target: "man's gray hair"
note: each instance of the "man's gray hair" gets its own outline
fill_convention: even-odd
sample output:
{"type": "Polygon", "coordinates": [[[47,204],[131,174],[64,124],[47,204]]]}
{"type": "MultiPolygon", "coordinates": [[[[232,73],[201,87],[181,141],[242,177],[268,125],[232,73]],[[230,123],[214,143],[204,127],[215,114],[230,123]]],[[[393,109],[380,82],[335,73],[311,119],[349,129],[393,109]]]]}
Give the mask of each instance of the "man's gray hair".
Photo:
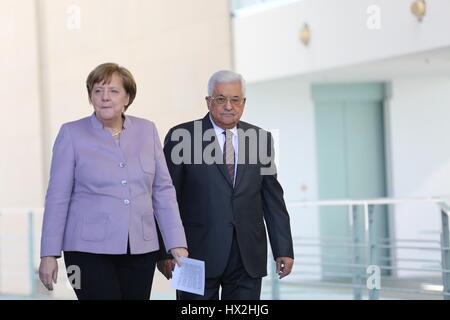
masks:
{"type": "Polygon", "coordinates": [[[212,97],[216,83],[229,83],[238,82],[241,84],[242,92],[243,96],[245,97],[246,86],[245,79],[239,74],[232,71],[226,70],[220,70],[222,71],[215,72],[210,78],[208,84],[208,95],[212,97]]]}

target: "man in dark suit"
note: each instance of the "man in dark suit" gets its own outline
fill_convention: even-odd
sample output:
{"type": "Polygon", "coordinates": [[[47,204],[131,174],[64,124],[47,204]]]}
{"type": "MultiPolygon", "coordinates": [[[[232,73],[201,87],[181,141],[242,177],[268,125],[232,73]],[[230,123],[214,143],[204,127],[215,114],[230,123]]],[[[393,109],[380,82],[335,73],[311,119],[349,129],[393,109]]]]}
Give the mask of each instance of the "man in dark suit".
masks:
{"type": "MultiPolygon", "coordinates": [[[[274,163],[273,141],[270,133],[248,123],[240,121],[245,105],[245,81],[240,75],[230,71],[218,71],[209,79],[207,101],[209,113],[202,119],[178,125],[170,130],[165,139],[164,151],[169,170],[176,190],[179,207],[187,239],[190,257],[205,261],[205,292],[204,296],[178,291],[177,298],[182,300],[219,299],[219,288],[222,287],[221,299],[260,299],[262,277],[267,276],[267,244],[265,222],[280,279],[291,273],[293,262],[293,248],[289,217],[283,198],[283,191],[276,177],[276,171],[274,163]]],[[[167,257],[159,261],[158,268],[169,280],[172,276],[173,262],[167,257]]]]}

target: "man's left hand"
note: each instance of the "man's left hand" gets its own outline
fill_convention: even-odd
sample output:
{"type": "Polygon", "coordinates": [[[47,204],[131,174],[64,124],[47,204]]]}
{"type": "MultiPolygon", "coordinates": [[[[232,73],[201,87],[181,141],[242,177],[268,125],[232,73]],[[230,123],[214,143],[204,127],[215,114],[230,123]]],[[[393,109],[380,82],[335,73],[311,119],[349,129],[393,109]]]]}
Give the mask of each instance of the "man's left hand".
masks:
{"type": "Polygon", "coordinates": [[[277,274],[279,275],[279,279],[281,279],[290,274],[293,266],[294,261],[295,260],[289,257],[277,257],[276,260],[277,274]]]}

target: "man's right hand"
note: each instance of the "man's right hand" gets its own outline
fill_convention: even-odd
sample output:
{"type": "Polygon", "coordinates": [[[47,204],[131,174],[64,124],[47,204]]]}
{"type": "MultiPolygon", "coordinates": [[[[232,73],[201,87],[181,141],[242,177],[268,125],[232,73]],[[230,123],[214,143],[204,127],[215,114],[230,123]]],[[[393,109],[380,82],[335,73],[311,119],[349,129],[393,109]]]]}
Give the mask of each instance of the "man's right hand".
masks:
{"type": "Polygon", "coordinates": [[[170,280],[172,277],[172,273],[174,269],[175,265],[174,259],[165,259],[157,262],[157,267],[160,272],[165,276],[167,280],[170,280]]]}
{"type": "Polygon", "coordinates": [[[53,290],[53,283],[51,282],[57,283],[58,269],[58,265],[56,257],[42,257],[41,260],[39,270],[39,276],[41,281],[46,288],[51,291],[53,290]]]}

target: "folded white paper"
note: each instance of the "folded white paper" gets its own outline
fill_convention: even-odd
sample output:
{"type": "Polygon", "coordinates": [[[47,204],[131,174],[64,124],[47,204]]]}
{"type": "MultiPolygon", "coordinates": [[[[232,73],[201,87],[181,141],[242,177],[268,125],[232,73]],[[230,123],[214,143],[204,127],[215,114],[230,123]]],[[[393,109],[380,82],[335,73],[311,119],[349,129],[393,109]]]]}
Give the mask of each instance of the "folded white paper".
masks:
{"type": "Polygon", "coordinates": [[[204,261],[188,258],[180,257],[183,263],[180,268],[177,264],[175,267],[171,283],[171,287],[175,289],[196,294],[200,295],[204,295],[205,278],[205,274],[204,261]]]}

